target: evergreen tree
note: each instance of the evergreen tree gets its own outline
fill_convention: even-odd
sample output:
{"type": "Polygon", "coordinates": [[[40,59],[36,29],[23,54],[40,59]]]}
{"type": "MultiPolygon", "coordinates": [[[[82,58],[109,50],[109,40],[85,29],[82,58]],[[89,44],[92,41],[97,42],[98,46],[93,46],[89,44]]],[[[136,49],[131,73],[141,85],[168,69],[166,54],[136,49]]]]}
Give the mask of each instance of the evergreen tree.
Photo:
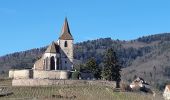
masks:
{"type": "Polygon", "coordinates": [[[99,79],[101,75],[100,76],[101,72],[97,64],[95,59],[94,58],[90,58],[87,62],[86,64],[87,70],[88,70],[92,73],[93,73],[95,78],[98,79],[99,79]]]}
{"type": "Polygon", "coordinates": [[[105,55],[104,60],[104,67],[102,73],[102,77],[107,80],[112,81],[116,81],[117,85],[116,83],[116,86],[119,87],[119,83],[121,80],[121,74],[120,76],[121,67],[118,62],[118,59],[116,55],[116,52],[111,48],[112,49],[108,49],[105,55]]]}

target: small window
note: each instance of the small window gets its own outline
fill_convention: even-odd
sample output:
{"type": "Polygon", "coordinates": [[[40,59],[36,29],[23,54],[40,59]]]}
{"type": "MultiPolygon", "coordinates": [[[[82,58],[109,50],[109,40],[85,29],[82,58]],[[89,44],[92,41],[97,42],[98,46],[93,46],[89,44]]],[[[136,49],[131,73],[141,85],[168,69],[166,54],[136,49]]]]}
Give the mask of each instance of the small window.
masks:
{"type": "Polygon", "coordinates": [[[67,41],[65,41],[64,46],[65,47],[67,47],[68,46],[67,41]]]}
{"type": "Polygon", "coordinates": [[[67,62],[68,61],[65,61],[65,65],[67,62]]]}

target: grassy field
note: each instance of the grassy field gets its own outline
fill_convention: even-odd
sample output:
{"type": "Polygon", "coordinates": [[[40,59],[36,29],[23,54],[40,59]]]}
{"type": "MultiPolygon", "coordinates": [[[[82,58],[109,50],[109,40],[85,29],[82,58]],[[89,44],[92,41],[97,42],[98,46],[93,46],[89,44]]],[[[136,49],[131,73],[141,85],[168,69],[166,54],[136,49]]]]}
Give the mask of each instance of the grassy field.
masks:
{"type": "Polygon", "coordinates": [[[12,91],[13,93],[13,94],[6,96],[4,96],[0,97],[0,100],[39,100],[163,100],[161,96],[160,95],[156,95],[156,97],[152,97],[154,96],[147,94],[149,95],[139,93],[127,92],[113,92],[113,89],[109,87],[101,86],[103,87],[89,85],[77,86],[72,85],[68,86],[52,86],[26,87],[12,87],[11,84],[11,80],[2,81],[1,79],[0,84],[1,86],[5,86],[3,88],[9,91],[12,91]]]}

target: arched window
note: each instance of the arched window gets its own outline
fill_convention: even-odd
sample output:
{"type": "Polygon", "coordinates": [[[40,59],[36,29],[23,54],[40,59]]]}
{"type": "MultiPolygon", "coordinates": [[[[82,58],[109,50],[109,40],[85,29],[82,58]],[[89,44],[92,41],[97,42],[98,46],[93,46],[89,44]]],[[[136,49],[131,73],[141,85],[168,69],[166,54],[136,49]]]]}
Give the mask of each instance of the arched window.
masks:
{"type": "Polygon", "coordinates": [[[55,70],[55,62],[54,57],[53,55],[50,59],[50,70],[55,70]]]}
{"type": "Polygon", "coordinates": [[[57,70],[61,69],[59,67],[59,58],[57,58],[57,70]]]}
{"type": "Polygon", "coordinates": [[[45,70],[48,70],[49,60],[48,56],[45,60],[45,70]]]}
{"type": "Polygon", "coordinates": [[[65,47],[69,46],[68,45],[67,41],[65,41],[64,46],[65,47]]]}
{"type": "Polygon", "coordinates": [[[43,69],[46,70],[46,59],[43,59],[43,69]]]}

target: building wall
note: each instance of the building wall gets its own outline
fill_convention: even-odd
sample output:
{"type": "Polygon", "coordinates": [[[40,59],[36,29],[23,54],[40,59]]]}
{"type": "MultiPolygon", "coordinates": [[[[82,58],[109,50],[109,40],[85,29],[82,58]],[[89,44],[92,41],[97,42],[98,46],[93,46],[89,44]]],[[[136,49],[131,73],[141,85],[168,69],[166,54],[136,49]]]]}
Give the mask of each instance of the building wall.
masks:
{"type": "Polygon", "coordinates": [[[61,50],[60,48],[61,58],[61,65],[63,70],[67,69],[65,70],[71,70],[73,66],[73,40],[58,40],[58,42],[60,46],[61,50]],[[65,41],[67,41],[68,46],[66,47],[64,47],[65,41]]]}
{"type": "Polygon", "coordinates": [[[43,70],[44,69],[43,60],[41,57],[40,59],[35,62],[33,69],[38,70],[43,70]]]}
{"type": "Polygon", "coordinates": [[[44,60],[48,58],[48,62],[44,61],[45,63],[44,62],[45,66],[44,64],[44,70],[51,70],[50,67],[51,61],[50,63],[50,58],[53,57],[54,57],[55,62],[56,66],[55,64],[56,68],[57,68],[57,58],[60,58],[60,56],[57,52],[57,54],[53,53],[45,53],[42,58],[44,59],[44,60]],[[46,66],[46,64],[47,64],[47,65],[46,66]]]}
{"type": "Polygon", "coordinates": [[[72,63],[68,58],[61,58],[61,65],[62,63],[61,67],[62,65],[62,70],[71,70],[73,65],[73,61],[72,63]]]}
{"type": "Polygon", "coordinates": [[[170,92],[167,86],[164,91],[163,96],[165,99],[166,100],[170,100],[170,92]]]}
{"type": "Polygon", "coordinates": [[[50,53],[46,53],[40,58],[42,59],[37,60],[34,65],[34,68],[32,69],[39,70],[50,70],[50,58],[53,56],[55,59],[56,61],[58,57],[59,59],[60,57],[60,55],[58,54],[50,53]],[[48,62],[46,62],[46,57],[48,60],[48,62]],[[46,64],[47,64],[47,65],[46,66],[46,64]]]}

